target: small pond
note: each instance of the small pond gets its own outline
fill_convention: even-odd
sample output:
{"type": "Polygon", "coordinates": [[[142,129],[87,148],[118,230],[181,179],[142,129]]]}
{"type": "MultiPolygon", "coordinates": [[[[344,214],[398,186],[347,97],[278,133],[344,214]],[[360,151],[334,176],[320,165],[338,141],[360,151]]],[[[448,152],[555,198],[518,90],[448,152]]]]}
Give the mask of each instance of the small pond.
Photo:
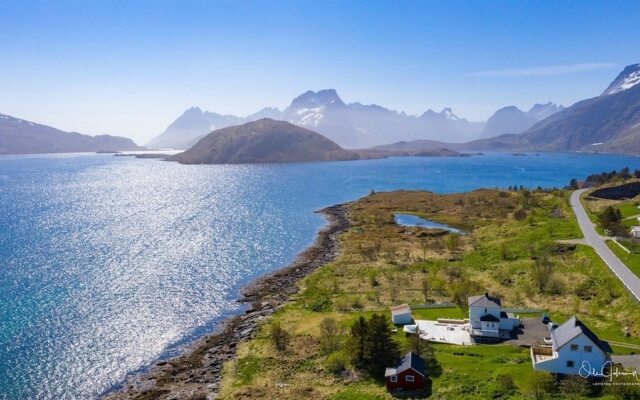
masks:
{"type": "Polygon", "coordinates": [[[415,215],[408,214],[404,214],[396,213],[394,217],[396,224],[403,226],[414,227],[418,227],[432,229],[442,229],[450,232],[460,234],[464,236],[465,232],[456,228],[452,227],[448,225],[429,220],[415,215]]]}

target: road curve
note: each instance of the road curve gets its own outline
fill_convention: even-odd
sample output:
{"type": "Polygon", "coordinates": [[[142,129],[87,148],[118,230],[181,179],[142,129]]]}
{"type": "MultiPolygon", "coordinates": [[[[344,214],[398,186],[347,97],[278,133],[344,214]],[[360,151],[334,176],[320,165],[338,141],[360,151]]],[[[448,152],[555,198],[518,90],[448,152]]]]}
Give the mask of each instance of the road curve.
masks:
{"type": "Polygon", "coordinates": [[[602,237],[597,233],[593,224],[590,220],[580,200],[581,195],[589,189],[581,189],[572,192],[570,199],[570,203],[578,221],[580,227],[584,235],[584,242],[588,245],[592,247],[611,270],[627,288],[637,301],[640,301],[640,280],[609,248],[602,237]]]}

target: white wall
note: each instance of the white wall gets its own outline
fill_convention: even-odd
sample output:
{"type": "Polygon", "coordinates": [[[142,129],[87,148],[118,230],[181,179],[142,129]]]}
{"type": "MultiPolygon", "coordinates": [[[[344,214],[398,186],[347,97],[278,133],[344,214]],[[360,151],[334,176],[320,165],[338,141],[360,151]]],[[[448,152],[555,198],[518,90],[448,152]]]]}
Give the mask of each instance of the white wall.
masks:
{"type": "Polygon", "coordinates": [[[571,374],[578,375],[583,363],[586,361],[591,368],[595,368],[597,372],[600,372],[603,365],[608,359],[608,356],[585,335],[581,334],[560,348],[557,354],[557,358],[543,362],[535,364],[536,369],[554,373],[571,374]],[[592,346],[592,352],[590,353],[584,351],[584,346],[592,346]],[[578,351],[571,351],[571,344],[578,345],[578,351]],[[567,361],[573,361],[573,367],[567,367],[567,361]]]}
{"type": "Polygon", "coordinates": [[[469,308],[469,317],[472,329],[481,329],[481,323],[480,318],[486,314],[490,314],[494,316],[499,319],[500,317],[501,308],[497,307],[492,307],[488,308],[473,306],[469,308]]]}

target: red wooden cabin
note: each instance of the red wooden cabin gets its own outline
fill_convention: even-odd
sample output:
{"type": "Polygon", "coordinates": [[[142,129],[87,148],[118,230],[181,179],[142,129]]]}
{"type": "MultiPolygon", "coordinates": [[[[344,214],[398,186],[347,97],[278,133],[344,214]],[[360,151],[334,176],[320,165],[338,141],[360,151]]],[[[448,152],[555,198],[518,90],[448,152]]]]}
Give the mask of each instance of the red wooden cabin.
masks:
{"type": "Polygon", "coordinates": [[[391,391],[398,390],[418,390],[424,388],[426,380],[426,368],[425,361],[415,353],[409,351],[401,360],[398,366],[391,368],[387,368],[385,372],[385,381],[387,389],[391,391]]]}

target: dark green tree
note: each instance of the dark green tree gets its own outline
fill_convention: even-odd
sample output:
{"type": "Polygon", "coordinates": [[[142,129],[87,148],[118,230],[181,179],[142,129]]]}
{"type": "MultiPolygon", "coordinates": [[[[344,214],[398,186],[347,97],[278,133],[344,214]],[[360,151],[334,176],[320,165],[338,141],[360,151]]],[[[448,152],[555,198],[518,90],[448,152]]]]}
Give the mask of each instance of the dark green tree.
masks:
{"type": "Polygon", "coordinates": [[[351,359],[351,362],[353,366],[359,369],[363,369],[366,364],[367,336],[368,336],[368,324],[366,319],[361,316],[350,326],[350,334],[347,345],[351,359]]]}
{"type": "Polygon", "coordinates": [[[367,324],[367,329],[365,353],[365,358],[367,362],[367,368],[372,374],[379,375],[383,373],[386,367],[392,366],[396,364],[399,358],[399,349],[398,345],[392,337],[391,329],[387,317],[379,314],[373,314],[367,324]]]}
{"type": "Polygon", "coordinates": [[[575,178],[573,178],[570,180],[569,187],[571,190],[575,190],[579,188],[577,179],[575,178]]]}

